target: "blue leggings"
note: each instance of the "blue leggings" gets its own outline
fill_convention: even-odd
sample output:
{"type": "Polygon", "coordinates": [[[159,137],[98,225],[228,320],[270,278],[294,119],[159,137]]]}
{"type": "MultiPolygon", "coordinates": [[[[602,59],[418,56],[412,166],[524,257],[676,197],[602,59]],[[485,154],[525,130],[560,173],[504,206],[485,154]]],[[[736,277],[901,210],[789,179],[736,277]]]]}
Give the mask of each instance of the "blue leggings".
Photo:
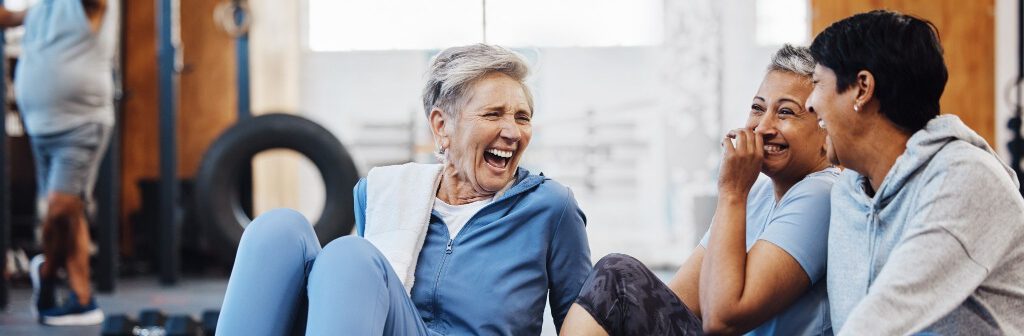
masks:
{"type": "Polygon", "coordinates": [[[286,335],[300,328],[304,321],[306,334],[313,335],[347,334],[354,335],[428,335],[428,331],[415,306],[384,256],[368,241],[360,237],[348,236],[336,239],[321,250],[313,228],[302,215],[292,210],[277,209],[258,216],[244,231],[227,287],[216,333],[220,335],[286,335]]]}

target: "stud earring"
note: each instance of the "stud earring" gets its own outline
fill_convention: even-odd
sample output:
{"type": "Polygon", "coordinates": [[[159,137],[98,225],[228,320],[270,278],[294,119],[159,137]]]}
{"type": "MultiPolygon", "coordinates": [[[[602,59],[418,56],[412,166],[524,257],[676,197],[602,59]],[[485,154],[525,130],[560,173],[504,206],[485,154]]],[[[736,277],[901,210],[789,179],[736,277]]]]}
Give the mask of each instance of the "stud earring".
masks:
{"type": "Polygon", "coordinates": [[[438,162],[442,163],[446,163],[447,161],[446,148],[445,148],[438,146],[437,150],[435,151],[434,155],[438,162]]]}

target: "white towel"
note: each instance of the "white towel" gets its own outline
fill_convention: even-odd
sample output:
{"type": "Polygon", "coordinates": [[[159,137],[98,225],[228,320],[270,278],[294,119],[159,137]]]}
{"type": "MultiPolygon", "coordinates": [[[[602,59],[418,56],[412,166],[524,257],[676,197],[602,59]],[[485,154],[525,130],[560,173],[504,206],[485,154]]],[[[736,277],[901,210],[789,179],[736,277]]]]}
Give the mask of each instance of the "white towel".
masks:
{"type": "Polygon", "coordinates": [[[410,295],[414,283],[416,264],[426,236],[434,200],[441,178],[442,164],[431,164],[407,163],[405,164],[372,168],[367,175],[367,195],[364,235],[387,259],[410,295]]]}

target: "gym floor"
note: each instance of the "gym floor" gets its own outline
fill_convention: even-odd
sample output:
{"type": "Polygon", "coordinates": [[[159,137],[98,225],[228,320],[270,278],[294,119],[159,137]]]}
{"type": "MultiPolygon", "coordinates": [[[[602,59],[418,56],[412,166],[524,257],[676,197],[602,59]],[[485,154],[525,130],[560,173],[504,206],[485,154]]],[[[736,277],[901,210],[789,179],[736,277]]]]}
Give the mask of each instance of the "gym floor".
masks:
{"type": "MultiPolygon", "coordinates": [[[[114,314],[127,314],[135,316],[143,309],[158,308],[169,315],[180,314],[190,314],[198,320],[204,310],[219,309],[222,302],[227,283],[226,278],[191,278],[183,279],[180,284],[172,287],[161,286],[155,277],[140,278],[119,280],[115,294],[97,294],[98,301],[107,316],[114,314]]],[[[0,335],[9,336],[32,335],[50,335],[54,336],[73,335],[100,335],[100,326],[76,327],[49,327],[38,324],[30,308],[32,290],[28,283],[18,282],[11,290],[11,302],[7,310],[0,313],[0,335]]],[[[550,314],[547,310],[544,315],[545,319],[541,336],[556,335],[551,320],[550,314]]],[[[659,276],[663,278],[671,273],[659,272],[659,276]]]]}
{"type": "MultiPolygon", "coordinates": [[[[227,283],[227,278],[185,278],[177,286],[167,287],[159,285],[157,279],[152,277],[143,277],[119,280],[116,294],[97,294],[101,307],[108,316],[114,314],[127,314],[135,316],[143,309],[158,308],[169,315],[180,314],[190,314],[198,320],[204,310],[219,309],[222,302],[227,283]]],[[[11,291],[11,301],[9,307],[0,314],[0,335],[9,336],[32,335],[50,335],[54,336],[73,335],[100,335],[100,326],[76,327],[53,327],[43,326],[37,323],[30,308],[32,291],[28,282],[15,282],[11,291]]],[[[556,335],[551,319],[549,310],[546,306],[541,336],[551,336],[556,335]]],[[[663,270],[655,269],[655,274],[664,281],[670,280],[675,270],[663,270]]]]}
{"type": "MultiPolygon", "coordinates": [[[[127,314],[136,316],[141,309],[158,308],[169,315],[180,314],[189,314],[198,320],[204,310],[219,309],[222,302],[227,283],[227,278],[184,278],[177,286],[165,287],[160,285],[155,277],[144,277],[119,280],[115,294],[98,294],[97,299],[101,307],[108,316],[114,314],[127,314]]],[[[21,335],[100,335],[100,326],[76,327],[53,327],[43,326],[37,323],[30,308],[32,290],[28,283],[19,282],[12,285],[10,306],[0,316],[0,335],[10,336],[21,335]]]]}

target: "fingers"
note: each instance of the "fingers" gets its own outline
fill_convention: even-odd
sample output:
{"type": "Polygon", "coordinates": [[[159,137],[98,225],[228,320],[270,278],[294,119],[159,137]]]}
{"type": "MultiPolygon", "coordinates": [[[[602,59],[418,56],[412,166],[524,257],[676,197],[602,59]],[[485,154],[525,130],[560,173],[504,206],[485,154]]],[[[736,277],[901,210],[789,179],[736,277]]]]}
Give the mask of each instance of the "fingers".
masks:
{"type": "Polygon", "coordinates": [[[750,141],[751,139],[750,134],[746,129],[741,129],[737,132],[739,132],[739,138],[738,143],[738,147],[742,147],[742,154],[749,154],[750,141]]]}
{"type": "Polygon", "coordinates": [[[753,152],[756,156],[761,157],[763,157],[764,153],[763,149],[764,147],[764,137],[758,134],[753,134],[754,140],[754,145],[753,152]]]}
{"type": "Polygon", "coordinates": [[[726,148],[726,153],[732,153],[747,154],[759,157],[763,157],[764,139],[762,135],[748,128],[740,128],[729,131],[725,136],[721,144],[726,148]]]}

